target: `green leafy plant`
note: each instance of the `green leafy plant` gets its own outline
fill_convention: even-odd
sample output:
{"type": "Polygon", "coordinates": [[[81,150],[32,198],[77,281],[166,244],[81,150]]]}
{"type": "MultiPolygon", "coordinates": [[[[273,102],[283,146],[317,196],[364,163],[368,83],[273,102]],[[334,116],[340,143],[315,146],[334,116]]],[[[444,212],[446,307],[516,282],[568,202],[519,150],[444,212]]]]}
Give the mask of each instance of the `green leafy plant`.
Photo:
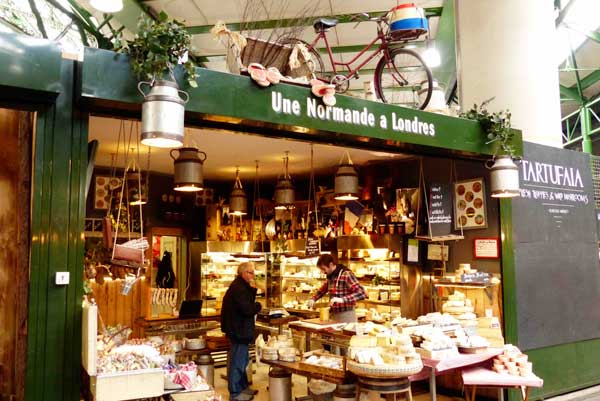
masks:
{"type": "Polygon", "coordinates": [[[132,69],[139,79],[160,79],[167,73],[174,81],[174,70],[178,63],[182,65],[186,73],[186,78],[190,86],[197,87],[195,65],[188,55],[191,45],[191,36],[186,30],[184,24],[178,21],[169,19],[166,13],[161,12],[158,17],[158,22],[142,15],[138,23],[138,31],[133,40],[129,41],[123,40],[120,36],[115,39],[114,47],[117,52],[130,54],[132,69]]]}
{"type": "Polygon", "coordinates": [[[514,157],[516,151],[512,143],[514,136],[514,132],[511,128],[511,113],[508,109],[492,113],[487,110],[487,105],[495,98],[490,98],[479,105],[475,104],[472,108],[460,114],[461,117],[478,121],[486,135],[487,139],[487,144],[493,143],[497,143],[496,154],[502,154],[514,157]]]}

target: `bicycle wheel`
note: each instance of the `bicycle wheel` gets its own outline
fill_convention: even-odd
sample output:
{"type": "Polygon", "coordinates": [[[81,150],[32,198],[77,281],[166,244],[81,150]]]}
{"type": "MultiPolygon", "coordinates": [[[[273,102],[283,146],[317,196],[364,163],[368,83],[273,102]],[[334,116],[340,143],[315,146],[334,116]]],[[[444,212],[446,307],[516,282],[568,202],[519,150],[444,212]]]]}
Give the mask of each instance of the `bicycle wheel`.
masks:
{"type": "Polygon", "coordinates": [[[376,66],[374,79],[376,92],[378,97],[382,102],[407,107],[419,109],[424,109],[429,102],[432,92],[432,74],[420,55],[414,51],[409,49],[399,48],[389,50],[389,57],[382,57],[376,66]]]}
{"type": "MultiPolygon", "coordinates": [[[[324,64],[322,58],[319,53],[315,48],[311,48],[309,43],[297,38],[287,38],[278,42],[284,45],[289,45],[293,47],[297,44],[302,44],[309,50],[311,57],[307,62],[311,71],[315,78],[320,79],[324,79],[324,72],[325,74],[324,64]]],[[[294,76],[294,73],[299,73],[294,70],[290,70],[288,65],[288,70],[285,71],[285,74],[294,76]]],[[[308,77],[310,74],[306,74],[307,76],[309,79],[313,77],[308,77]]],[[[298,70],[302,70],[301,66],[298,70]]],[[[298,75],[302,75],[302,71],[301,73],[298,75]]]]}

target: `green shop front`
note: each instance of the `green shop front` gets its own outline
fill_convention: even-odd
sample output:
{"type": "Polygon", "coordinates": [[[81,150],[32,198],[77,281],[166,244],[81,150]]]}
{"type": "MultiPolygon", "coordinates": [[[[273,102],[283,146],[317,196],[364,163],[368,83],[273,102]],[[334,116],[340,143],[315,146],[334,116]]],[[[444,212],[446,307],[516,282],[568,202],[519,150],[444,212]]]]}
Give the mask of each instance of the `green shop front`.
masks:
{"type": "MultiPolygon", "coordinates": [[[[477,122],[338,95],[334,108],[327,108],[304,87],[281,84],[259,89],[249,78],[199,68],[198,88],[186,88],[191,98],[186,105],[186,129],[206,129],[233,141],[250,136],[259,144],[266,140],[299,142],[343,157],[346,151],[372,155],[373,162],[358,166],[361,174],[361,203],[374,210],[378,201],[388,202],[382,216],[375,211],[369,227],[353,235],[394,242],[391,257],[400,267],[400,290],[378,291],[365,310],[389,300],[393,292],[399,292],[402,315],[413,319],[428,312],[441,311],[448,296],[459,291],[473,297],[475,312],[482,317],[496,318],[501,324],[499,340],[516,345],[529,355],[537,375],[544,379],[544,387],[533,392],[533,398],[538,399],[600,383],[600,369],[596,365],[600,334],[596,305],[600,297],[596,224],[591,176],[586,155],[524,143],[517,134],[517,153],[525,157],[520,165],[522,197],[510,200],[490,198],[490,178],[484,164],[494,152],[477,122]],[[417,197],[412,230],[391,220],[402,190],[412,190],[417,197]],[[468,267],[490,275],[494,284],[462,288],[457,282],[440,280],[468,267]],[[478,210],[467,195],[468,191],[485,193],[478,210]],[[449,214],[449,219],[434,219],[435,206],[449,214]],[[436,204],[432,188],[440,190],[446,203],[436,204]]],[[[10,119],[19,149],[15,173],[2,171],[12,186],[7,209],[18,211],[8,222],[16,223],[9,233],[20,233],[8,254],[17,270],[7,270],[5,287],[15,301],[5,346],[0,371],[6,382],[1,393],[23,395],[28,400],[78,400],[80,388],[81,302],[83,296],[86,204],[87,181],[97,175],[88,164],[89,124],[96,118],[132,121],[139,120],[142,98],[125,56],[106,51],[87,48],[82,62],[65,59],[53,43],[0,35],[0,98],[5,112],[19,114],[2,120],[6,127],[10,119]],[[57,272],[69,272],[69,285],[56,284],[57,272]]],[[[335,233],[338,254],[350,264],[374,257],[367,251],[359,251],[339,229],[335,233]]],[[[194,239],[206,242],[212,235],[207,227],[189,236],[190,277],[194,277],[194,239]]],[[[145,230],[157,235],[177,235],[177,223],[159,229],[152,211],[145,230]]],[[[335,167],[317,172],[317,182],[332,186],[335,167]]],[[[117,304],[117,308],[135,309],[140,318],[152,310],[142,299],[139,306],[117,304]]],[[[202,226],[209,218],[208,207],[197,215],[202,226]]],[[[309,174],[294,179],[310,188],[309,174]]],[[[134,290],[140,300],[147,292],[134,290]]],[[[279,291],[284,293],[291,289],[280,284],[279,291]]],[[[227,160],[233,171],[236,159],[227,160]]],[[[232,175],[225,191],[231,190],[232,175]]],[[[294,214],[294,225],[302,223],[294,214]]]]}

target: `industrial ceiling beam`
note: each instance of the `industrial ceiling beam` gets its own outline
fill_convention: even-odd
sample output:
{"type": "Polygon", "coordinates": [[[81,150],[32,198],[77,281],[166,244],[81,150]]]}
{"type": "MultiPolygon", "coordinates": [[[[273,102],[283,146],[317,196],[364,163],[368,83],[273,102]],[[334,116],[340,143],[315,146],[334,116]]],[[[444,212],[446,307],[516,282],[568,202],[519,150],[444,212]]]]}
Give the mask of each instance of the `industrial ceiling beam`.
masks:
{"type": "Polygon", "coordinates": [[[588,88],[600,80],[600,69],[597,69],[581,79],[581,86],[583,90],[584,90],[588,88]]]}
{"type": "Polygon", "coordinates": [[[559,85],[561,86],[559,87],[561,95],[569,99],[577,102],[583,105],[584,101],[579,95],[579,93],[576,88],[571,87],[567,87],[563,85],[559,85]]]}
{"type": "MultiPolygon", "coordinates": [[[[255,30],[292,27],[306,25],[308,18],[292,18],[288,19],[281,19],[245,22],[234,22],[226,23],[228,29],[232,31],[240,31],[245,28],[255,30]]],[[[341,14],[339,15],[333,15],[309,17],[310,21],[322,18],[336,18],[339,24],[344,23],[357,23],[352,19],[355,14],[341,14]]],[[[192,35],[210,33],[210,30],[213,28],[214,24],[204,25],[186,27],[188,31],[192,35]]],[[[425,9],[426,17],[440,16],[442,12],[442,7],[430,7],[425,9]]],[[[369,15],[373,17],[387,14],[390,10],[370,12],[369,15]]]]}

